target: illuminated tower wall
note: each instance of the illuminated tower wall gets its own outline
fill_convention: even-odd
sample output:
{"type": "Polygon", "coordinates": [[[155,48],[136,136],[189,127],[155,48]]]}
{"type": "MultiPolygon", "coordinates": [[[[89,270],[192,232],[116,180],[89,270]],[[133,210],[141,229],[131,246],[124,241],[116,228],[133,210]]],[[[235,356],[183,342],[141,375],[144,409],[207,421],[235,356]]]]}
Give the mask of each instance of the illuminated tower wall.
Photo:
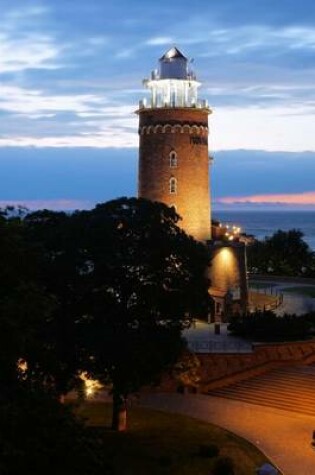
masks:
{"type": "Polygon", "coordinates": [[[186,232],[198,240],[206,241],[211,239],[211,219],[209,177],[208,133],[208,116],[211,112],[206,102],[198,100],[197,91],[199,85],[193,73],[189,68],[188,61],[177,48],[171,48],[159,61],[159,67],[158,71],[153,71],[149,80],[144,80],[144,84],[150,90],[150,97],[148,101],[140,101],[138,113],[139,117],[139,133],[140,139],[139,162],[139,182],[138,196],[149,200],[162,202],[170,206],[174,206],[177,212],[182,218],[180,224],[186,232]]]}

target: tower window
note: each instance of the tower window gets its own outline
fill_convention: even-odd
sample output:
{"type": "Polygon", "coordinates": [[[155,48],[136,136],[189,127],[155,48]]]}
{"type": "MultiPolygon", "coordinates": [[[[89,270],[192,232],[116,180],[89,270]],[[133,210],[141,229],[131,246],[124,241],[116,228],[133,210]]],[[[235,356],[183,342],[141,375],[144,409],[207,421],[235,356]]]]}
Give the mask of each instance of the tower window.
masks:
{"type": "Polygon", "coordinates": [[[171,151],[169,155],[170,164],[170,168],[176,168],[177,166],[177,155],[175,151],[171,151]]]}
{"type": "Polygon", "coordinates": [[[171,179],[170,177],[169,186],[169,190],[170,194],[176,194],[177,192],[177,182],[176,178],[172,177],[171,179]]]}

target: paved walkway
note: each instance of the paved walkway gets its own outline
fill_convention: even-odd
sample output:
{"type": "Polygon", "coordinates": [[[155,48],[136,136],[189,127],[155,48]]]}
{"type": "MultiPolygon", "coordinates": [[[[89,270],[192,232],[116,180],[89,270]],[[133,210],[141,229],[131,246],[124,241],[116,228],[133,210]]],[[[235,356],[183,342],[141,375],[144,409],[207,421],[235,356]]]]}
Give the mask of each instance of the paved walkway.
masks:
{"type": "Polygon", "coordinates": [[[237,401],[203,395],[153,394],[141,395],[141,404],[166,411],[184,414],[215,424],[229,430],[251,442],[264,452],[269,459],[282,471],[283,475],[315,475],[315,453],[310,444],[313,430],[315,430],[315,417],[305,416],[290,412],[248,404],[237,401]]]}
{"type": "MultiPolygon", "coordinates": [[[[299,295],[298,290],[293,293],[285,291],[292,286],[296,289],[306,287],[315,287],[315,279],[298,278],[288,277],[282,277],[264,276],[259,279],[257,275],[253,278],[251,275],[249,282],[250,288],[255,291],[255,285],[263,283],[264,285],[270,284],[270,288],[272,287],[274,292],[282,293],[283,297],[283,303],[275,311],[278,315],[282,315],[285,313],[301,315],[315,310],[315,299],[304,294],[303,290],[299,295]]],[[[263,294],[264,290],[259,289],[263,294]]]]}
{"type": "Polygon", "coordinates": [[[187,339],[188,347],[196,353],[247,353],[252,352],[252,344],[243,338],[230,335],[227,329],[227,323],[222,323],[220,326],[220,334],[215,334],[215,326],[213,323],[209,324],[198,319],[189,329],[183,331],[183,336],[187,339]]]}

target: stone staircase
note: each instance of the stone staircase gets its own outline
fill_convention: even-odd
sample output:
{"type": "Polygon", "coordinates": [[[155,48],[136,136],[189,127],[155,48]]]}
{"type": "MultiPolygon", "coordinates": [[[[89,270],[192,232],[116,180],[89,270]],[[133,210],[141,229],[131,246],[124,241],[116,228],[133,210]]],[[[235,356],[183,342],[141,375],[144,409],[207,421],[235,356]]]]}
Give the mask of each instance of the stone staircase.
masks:
{"type": "Polygon", "coordinates": [[[279,368],[258,376],[216,389],[211,390],[207,393],[212,396],[221,397],[232,399],[258,405],[272,407],[315,417],[315,365],[312,366],[300,365],[279,368]]]}

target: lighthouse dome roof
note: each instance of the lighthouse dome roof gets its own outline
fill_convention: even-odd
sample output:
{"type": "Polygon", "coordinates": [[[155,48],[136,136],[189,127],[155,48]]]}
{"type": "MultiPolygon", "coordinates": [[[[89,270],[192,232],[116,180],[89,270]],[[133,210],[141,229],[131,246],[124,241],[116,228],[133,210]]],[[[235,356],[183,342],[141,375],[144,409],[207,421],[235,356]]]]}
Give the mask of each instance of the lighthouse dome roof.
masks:
{"type": "Polygon", "coordinates": [[[187,79],[188,75],[188,59],[180,52],[178,48],[172,46],[159,60],[160,64],[160,68],[159,75],[161,79],[187,79]]]}

